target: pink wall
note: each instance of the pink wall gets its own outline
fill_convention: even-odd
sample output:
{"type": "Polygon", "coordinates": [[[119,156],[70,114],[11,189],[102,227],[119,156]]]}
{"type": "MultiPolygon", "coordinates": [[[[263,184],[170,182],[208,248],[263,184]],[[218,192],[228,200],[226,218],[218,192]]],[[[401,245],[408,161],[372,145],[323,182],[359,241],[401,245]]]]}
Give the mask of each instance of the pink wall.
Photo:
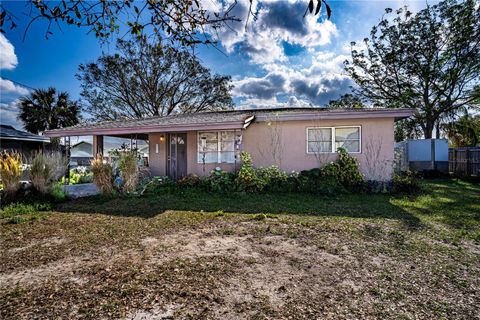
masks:
{"type": "MultiPolygon", "coordinates": [[[[368,179],[382,180],[389,179],[392,173],[394,153],[394,127],[393,118],[379,118],[375,119],[322,120],[310,121],[258,122],[251,124],[243,133],[242,149],[251,154],[255,167],[275,165],[288,172],[315,168],[335,159],[336,154],[326,154],[318,155],[306,153],[306,131],[307,127],[356,126],[361,126],[362,137],[360,154],[351,154],[359,159],[361,169],[368,179]]],[[[187,172],[196,174],[200,176],[204,174],[209,175],[210,171],[217,167],[227,171],[235,170],[235,164],[205,164],[205,171],[202,164],[197,163],[197,131],[187,132],[187,172]]],[[[149,134],[150,152],[150,167],[153,175],[166,175],[166,141],[160,142],[160,133],[149,134]],[[159,154],[155,152],[157,142],[159,146],[159,154]]]]}

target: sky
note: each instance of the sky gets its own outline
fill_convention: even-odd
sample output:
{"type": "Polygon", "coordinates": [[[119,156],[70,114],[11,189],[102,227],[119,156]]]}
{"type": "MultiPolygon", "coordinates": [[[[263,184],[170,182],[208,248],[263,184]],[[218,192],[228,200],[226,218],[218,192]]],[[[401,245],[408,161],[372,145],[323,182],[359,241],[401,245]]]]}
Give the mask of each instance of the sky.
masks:
{"type": "MultiPolygon", "coordinates": [[[[257,12],[256,22],[251,20],[245,29],[245,20],[248,10],[248,0],[239,0],[232,13],[243,20],[238,23],[232,23],[217,34],[217,48],[201,45],[194,50],[201,61],[214,72],[232,76],[234,88],[232,94],[237,108],[322,106],[350,91],[353,83],[343,70],[343,62],[350,57],[351,41],[360,42],[369,35],[371,28],[379,22],[386,8],[397,9],[407,5],[414,13],[427,5],[427,1],[414,1],[398,0],[384,1],[368,0],[328,1],[333,13],[329,21],[323,12],[320,16],[308,15],[302,18],[309,0],[261,0],[255,3],[257,12]]],[[[61,91],[67,91],[74,100],[80,99],[80,82],[74,78],[80,64],[94,61],[103,54],[114,53],[114,43],[100,45],[94,34],[88,34],[87,29],[63,25],[61,30],[54,28],[53,33],[46,39],[47,23],[39,21],[33,23],[24,37],[26,27],[30,19],[25,13],[29,11],[27,3],[20,1],[2,1],[2,5],[15,16],[16,28],[0,35],[0,123],[12,125],[21,130],[22,124],[17,120],[19,98],[30,93],[35,88],[46,88],[52,86],[61,91]]],[[[211,11],[223,11],[233,0],[201,0],[204,8],[211,11]]],[[[429,4],[436,3],[430,0],[429,4]]]]}

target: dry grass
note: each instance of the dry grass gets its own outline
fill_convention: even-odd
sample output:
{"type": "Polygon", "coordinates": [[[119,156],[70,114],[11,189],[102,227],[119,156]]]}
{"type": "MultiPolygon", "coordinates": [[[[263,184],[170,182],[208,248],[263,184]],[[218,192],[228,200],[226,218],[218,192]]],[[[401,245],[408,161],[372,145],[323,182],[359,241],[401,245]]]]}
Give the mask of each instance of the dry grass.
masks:
{"type": "MultiPolygon", "coordinates": [[[[66,212],[52,212],[46,220],[16,225],[2,223],[0,235],[0,319],[54,318],[118,318],[137,319],[160,318],[192,319],[477,319],[480,302],[480,244],[469,237],[458,237],[459,227],[435,215],[441,214],[439,204],[449,205],[445,199],[430,202],[426,198],[437,195],[433,192],[418,199],[389,199],[420,219],[421,224],[413,228],[400,217],[352,217],[337,215],[245,214],[157,209],[158,214],[134,216],[141,207],[130,204],[130,215],[66,212]]],[[[90,207],[101,212],[106,204],[120,208],[122,200],[131,204],[132,198],[121,200],[102,199],[103,205],[90,201],[90,207]]],[[[479,190],[476,185],[457,186],[459,194],[447,193],[453,198],[479,190]]],[[[465,203],[464,215],[474,214],[479,207],[475,202],[465,203]]],[[[364,210],[345,199],[343,208],[355,216],[354,210],[364,210]]],[[[266,197],[265,208],[277,206],[273,199],[266,197]]],[[[168,197],[156,196],[157,203],[168,204],[168,197]]],[[[81,208],[77,201],[61,208],[81,208]]],[[[301,203],[308,205],[306,198],[301,203]]]]}
{"type": "Polygon", "coordinates": [[[112,167],[110,163],[104,162],[103,157],[100,156],[93,160],[91,164],[91,168],[93,175],[93,181],[103,194],[111,194],[113,190],[113,178],[112,167]]]}

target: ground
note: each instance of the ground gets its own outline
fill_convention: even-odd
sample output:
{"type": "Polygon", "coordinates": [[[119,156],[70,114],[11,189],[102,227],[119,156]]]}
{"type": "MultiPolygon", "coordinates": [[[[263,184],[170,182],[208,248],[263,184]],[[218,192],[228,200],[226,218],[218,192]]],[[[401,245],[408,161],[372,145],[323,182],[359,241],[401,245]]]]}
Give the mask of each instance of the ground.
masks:
{"type": "Polygon", "coordinates": [[[97,197],[73,200],[58,206],[53,212],[37,213],[37,220],[16,224],[0,219],[0,319],[38,318],[219,319],[480,319],[480,184],[456,180],[426,182],[424,194],[417,196],[363,195],[340,195],[334,198],[295,194],[275,195],[219,195],[188,191],[117,199],[97,197]]]}

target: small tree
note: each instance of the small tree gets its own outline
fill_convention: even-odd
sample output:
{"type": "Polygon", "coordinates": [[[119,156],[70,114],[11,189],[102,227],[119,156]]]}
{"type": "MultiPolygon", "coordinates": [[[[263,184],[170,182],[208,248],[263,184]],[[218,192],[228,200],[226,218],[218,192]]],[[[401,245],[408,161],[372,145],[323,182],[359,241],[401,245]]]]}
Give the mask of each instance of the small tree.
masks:
{"type": "Polygon", "coordinates": [[[37,134],[44,131],[66,127],[74,125],[79,122],[80,114],[80,108],[78,104],[70,100],[68,93],[64,92],[58,92],[55,88],[51,87],[45,90],[41,89],[36,89],[28,96],[20,98],[20,106],[19,118],[23,123],[26,130],[33,133],[37,134]]]}

